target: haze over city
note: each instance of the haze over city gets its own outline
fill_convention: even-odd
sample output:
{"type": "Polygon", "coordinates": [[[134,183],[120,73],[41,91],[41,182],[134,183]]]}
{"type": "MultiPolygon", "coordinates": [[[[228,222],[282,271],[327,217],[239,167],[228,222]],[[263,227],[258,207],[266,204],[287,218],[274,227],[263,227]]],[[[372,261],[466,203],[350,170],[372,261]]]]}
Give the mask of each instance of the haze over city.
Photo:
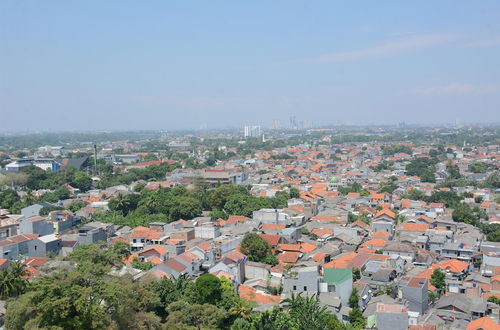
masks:
{"type": "Polygon", "coordinates": [[[240,127],[246,124],[270,125],[276,120],[287,121],[290,115],[315,124],[391,124],[404,121],[419,124],[459,122],[466,123],[489,123],[498,121],[500,94],[500,3],[496,1],[422,1],[411,3],[395,1],[381,2],[294,1],[210,2],[160,1],[137,2],[133,1],[3,1],[0,6],[0,112],[3,131],[50,130],[151,129],[240,127]]]}

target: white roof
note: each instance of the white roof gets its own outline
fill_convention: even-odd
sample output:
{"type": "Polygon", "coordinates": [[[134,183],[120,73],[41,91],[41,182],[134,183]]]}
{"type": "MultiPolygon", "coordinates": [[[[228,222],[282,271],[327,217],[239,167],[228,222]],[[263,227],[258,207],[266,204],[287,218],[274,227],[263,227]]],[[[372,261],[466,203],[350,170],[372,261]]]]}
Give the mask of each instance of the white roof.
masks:
{"type": "Polygon", "coordinates": [[[45,235],[37,238],[41,241],[45,243],[51,242],[59,239],[55,234],[51,234],[49,235],[45,235]]]}

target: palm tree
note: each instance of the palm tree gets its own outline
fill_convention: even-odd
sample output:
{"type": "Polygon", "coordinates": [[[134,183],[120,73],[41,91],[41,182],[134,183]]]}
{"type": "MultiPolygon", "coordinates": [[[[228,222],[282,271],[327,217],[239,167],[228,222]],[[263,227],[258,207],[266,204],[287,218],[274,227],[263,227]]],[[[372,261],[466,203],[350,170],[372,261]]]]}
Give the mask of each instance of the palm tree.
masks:
{"type": "Polygon", "coordinates": [[[0,272],[0,297],[3,301],[4,300],[11,296],[14,290],[13,287],[13,283],[9,275],[10,275],[8,270],[3,270],[5,271],[0,272]]]}
{"type": "Polygon", "coordinates": [[[28,285],[28,283],[25,277],[28,273],[25,268],[25,265],[18,262],[13,262],[9,267],[9,268],[1,272],[0,273],[0,298],[5,299],[9,297],[16,297],[20,295],[25,292],[28,285]]]}
{"type": "Polygon", "coordinates": [[[119,194],[116,198],[116,208],[117,210],[121,210],[124,214],[128,213],[128,211],[131,205],[130,204],[130,200],[128,197],[121,194],[119,194]]]}
{"type": "Polygon", "coordinates": [[[324,329],[332,316],[327,310],[327,306],[320,307],[317,299],[316,294],[306,297],[302,297],[300,292],[297,296],[292,292],[292,296],[282,301],[282,303],[289,303],[289,313],[297,323],[300,329],[324,329]]]}
{"type": "Polygon", "coordinates": [[[32,205],[36,200],[36,197],[33,195],[32,190],[28,190],[25,196],[24,195],[24,200],[28,205],[32,205]]]}
{"type": "Polygon", "coordinates": [[[155,210],[157,210],[160,205],[160,201],[157,194],[150,194],[143,203],[143,205],[147,207],[151,213],[156,213],[155,210]]]}
{"type": "Polygon", "coordinates": [[[192,281],[189,275],[184,273],[184,274],[179,275],[179,277],[178,278],[174,280],[174,284],[177,291],[178,292],[183,294],[192,281]]]}

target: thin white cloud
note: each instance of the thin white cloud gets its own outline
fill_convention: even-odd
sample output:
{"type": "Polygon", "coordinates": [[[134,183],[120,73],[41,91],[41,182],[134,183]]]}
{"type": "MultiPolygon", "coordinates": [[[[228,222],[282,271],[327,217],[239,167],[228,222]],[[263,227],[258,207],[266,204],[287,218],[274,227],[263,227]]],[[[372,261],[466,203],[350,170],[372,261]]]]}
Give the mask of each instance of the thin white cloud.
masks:
{"type": "Polygon", "coordinates": [[[490,47],[499,46],[500,44],[500,38],[498,38],[494,39],[480,40],[472,42],[467,45],[469,47],[480,47],[478,48],[486,47],[490,47]]]}
{"type": "Polygon", "coordinates": [[[473,94],[494,93],[500,91],[500,87],[494,84],[479,86],[481,85],[476,85],[460,83],[452,83],[445,86],[433,87],[418,89],[410,91],[411,94],[430,95],[460,94],[473,94]]]}
{"type": "Polygon", "coordinates": [[[323,55],[306,59],[302,62],[319,63],[332,63],[337,62],[384,58],[396,56],[403,54],[421,50],[446,44],[460,38],[455,34],[431,34],[429,35],[411,36],[379,44],[372,47],[356,50],[347,51],[328,54],[323,55]]]}

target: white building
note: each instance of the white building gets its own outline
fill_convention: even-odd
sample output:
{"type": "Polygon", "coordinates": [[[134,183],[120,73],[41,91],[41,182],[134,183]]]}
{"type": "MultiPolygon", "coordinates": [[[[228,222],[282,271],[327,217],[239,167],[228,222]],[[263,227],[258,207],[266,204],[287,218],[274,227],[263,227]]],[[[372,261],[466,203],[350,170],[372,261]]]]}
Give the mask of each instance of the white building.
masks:
{"type": "Polygon", "coordinates": [[[260,137],[261,135],[261,127],[259,126],[245,126],[244,129],[244,136],[245,138],[252,137],[260,137]]]}

